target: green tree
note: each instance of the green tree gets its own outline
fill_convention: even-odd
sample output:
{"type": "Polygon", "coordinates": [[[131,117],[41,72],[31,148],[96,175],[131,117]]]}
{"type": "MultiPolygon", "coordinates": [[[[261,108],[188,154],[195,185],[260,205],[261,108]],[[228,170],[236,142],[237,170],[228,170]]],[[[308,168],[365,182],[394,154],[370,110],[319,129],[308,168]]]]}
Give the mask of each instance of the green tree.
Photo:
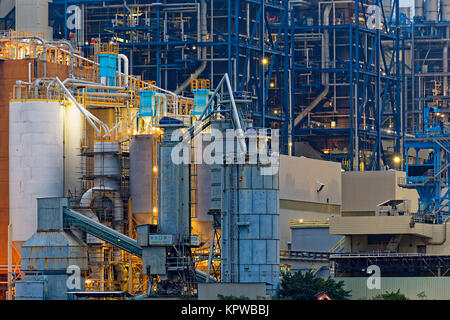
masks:
{"type": "Polygon", "coordinates": [[[373,300],[409,300],[409,298],[404,295],[404,294],[400,292],[400,289],[398,289],[397,292],[391,291],[393,292],[388,292],[387,290],[384,294],[380,294],[374,297],[373,300]]]}
{"type": "Polygon", "coordinates": [[[307,300],[317,300],[316,295],[321,292],[325,292],[332,300],[348,300],[350,297],[350,292],[343,289],[344,282],[340,281],[338,282],[331,278],[325,279],[316,277],[310,272],[302,274],[301,272],[296,272],[295,274],[287,275],[282,278],[280,288],[280,299],[307,300]]]}

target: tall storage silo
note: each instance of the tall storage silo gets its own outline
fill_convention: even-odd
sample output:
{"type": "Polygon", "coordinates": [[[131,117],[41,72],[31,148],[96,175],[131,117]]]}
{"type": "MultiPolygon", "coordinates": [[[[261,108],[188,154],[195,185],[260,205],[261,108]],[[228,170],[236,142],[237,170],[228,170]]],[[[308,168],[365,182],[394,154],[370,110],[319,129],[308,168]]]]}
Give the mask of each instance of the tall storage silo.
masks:
{"type": "Polygon", "coordinates": [[[12,241],[21,243],[27,240],[36,232],[37,224],[37,198],[50,197],[62,197],[64,192],[63,135],[63,107],[58,101],[44,100],[23,100],[10,102],[9,167],[10,193],[10,221],[12,225],[12,241]]]}
{"type": "Polygon", "coordinates": [[[153,208],[157,208],[158,202],[154,203],[153,192],[153,178],[157,171],[153,172],[153,145],[155,138],[153,135],[136,135],[131,138],[130,149],[130,195],[132,199],[132,209],[133,217],[138,225],[147,224],[154,224],[153,213],[153,208]]]}
{"type": "Polygon", "coordinates": [[[425,4],[424,9],[425,19],[428,21],[438,21],[438,0],[425,0],[425,4]]]}
{"type": "MultiPolygon", "coordinates": [[[[269,169],[258,163],[235,163],[226,165],[218,164],[211,165],[211,210],[221,212],[221,276],[223,282],[240,283],[252,283],[259,282],[266,283],[268,294],[275,295],[279,287],[280,268],[279,245],[280,240],[279,229],[279,181],[278,168],[269,169]],[[266,174],[273,169],[270,175],[266,174]]],[[[216,120],[210,126],[223,132],[227,129],[233,129],[232,124],[226,121],[216,120]]],[[[225,138],[223,151],[227,143],[225,138]]]]}
{"type": "Polygon", "coordinates": [[[450,0],[441,0],[440,2],[441,20],[442,21],[450,21],[450,0]]]}
{"type": "Polygon", "coordinates": [[[415,0],[415,16],[419,16],[423,17],[424,15],[424,0],[415,0]]]}
{"type": "MultiPolygon", "coordinates": [[[[205,158],[199,163],[197,162],[192,165],[193,169],[191,173],[191,185],[192,191],[191,202],[193,202],[191,220],[193,234],[197,234],[200,235],[201,240],[211,240],[212,225],[213,217],[208,213],[210,209],[211,197],[211,168],[209,164],[205,163],[205,158]]],[[[210,136],[210,133],[204,132],[200,138],[202,139],[201,146],[202,146],[201,151],[203,155],[203,152],[211,142],[211,138],[202,136],[210,136]]]]}

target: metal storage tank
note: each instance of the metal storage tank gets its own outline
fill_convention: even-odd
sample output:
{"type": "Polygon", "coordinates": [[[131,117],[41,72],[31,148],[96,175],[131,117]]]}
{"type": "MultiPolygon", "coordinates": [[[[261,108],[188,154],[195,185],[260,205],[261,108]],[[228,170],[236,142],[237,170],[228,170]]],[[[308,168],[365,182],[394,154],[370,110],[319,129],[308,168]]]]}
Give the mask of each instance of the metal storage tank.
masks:
{"type": "MultiPolygon", "coordinates": [[[[279,250],[280,237],[279,232],[279,181],[278,168],[273,168],[273,175],[262,175],[263,169],[266,173],[268,169],[256,164],[232,164],[224,166],[219,164],[213,164],[211,168],[211,209],[222,211],[221,231],[222,243],[222,282],[263,282],[267,284],[267,293],[274,295],[279,288],[280,267],[279,250]]],[[[230,122],[215,120],[211,126],[223,132],[227,129],[232,129],[230,122]]],[[[227,142],[224,138],[224,147],[227,142]]]]}
{"type": "Polygon", "coordinates": [[[450,0],[441,0],[440,4],[441,12],[441,21],[450,21],[450,0]]]}
{"type": "Polygon", "coordinates": [[[9,167],[10,193],[10,221],[12,225],[12,241],[21,242],[28,240],[36,231],[37,223],[37,198],[48,197],[62,197],[64,188],[63,181],[63,107],[58,101],[44,100],[26,100],[24,101],[14,101],[10,102],[9,167]]]}
{"type": "Polygon", "coordinates": [[[64,194],[68,195],[76,193],[79,194],[82,188],[81,180],[82,176],[81,172],[82,162],[82,157],[80,157],[80,149],[83,137],[83,124],[84,120],[82,115],[75,105],[70,104],[64,107],[64,185],[64,194]]]}
{"type": "Polygon", "coordinates": [[[160,168],[159,172],[158,189],[159,214],[158,218],[159,225],[159,229],[162,234],[171,234],[175,236],[178,244],[190,239],[190,215],[189,200],[190,196],[189,179],[189,165],[182,163],[178,164],[173,161],[172,154],[173,150],[179,142],[171,139],[176,130],[182,128],[183,124],[166,124],[161,126],[164,130],[164,136],[162,141],[159,146],[158,168],[160,168]]]}
{"type": "Polygon", "coordinates": [[[136,135],[131,138],[130,149],[130,195],[132,199],[132,210],[133,216],[136,221],[137,225],[148,224],[153,224],[153,208],[157,207],[158,203],[153,203],[153,178],[154,174],[153,169],[153,145],[155,138],[153,135],[136,135]]]}
{"type": "MultiPolygon", "coordinates": [[[[213,217],[208,213],[211,207],[211,166],[203,162],[201,163],[195,164],[195,171],[191,178],[194,182],[192,184],[196,194],[192,196],[194,204],[192,214],[192,226],[194,234],[199,234],[202,240],[210,240],[211,236],[213,217]]],[[[210,138],[205,138],[202,144],[203,147],[202,152],[210,142],[210,138]]],[[[203,133],[203,135],[210,135],[210,133],[203,133]]]]}
{"type": "Polygon", "coordinates": [[[424,14],[425,12],[425,19],[428,21],[438,21],[438,0],[426,0],[425,3],[424,14]]]}
{"type": "Polygon", "coordinates": [[[423,18],[424,14],[423,10],[424,8],[424,0],[415,0],[415,16],[422,16],[423,18]]]}

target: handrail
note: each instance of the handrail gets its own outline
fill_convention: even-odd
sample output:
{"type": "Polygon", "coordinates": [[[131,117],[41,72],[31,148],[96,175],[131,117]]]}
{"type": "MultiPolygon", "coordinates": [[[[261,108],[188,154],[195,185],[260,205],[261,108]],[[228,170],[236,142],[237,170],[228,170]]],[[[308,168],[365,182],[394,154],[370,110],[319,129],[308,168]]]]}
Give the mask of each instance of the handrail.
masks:
{"type": "Polygon", "coordinates": [[[290,219],[290,227],[303,226],[328,226],[330,225],[329,218],[310,218],[306,219],[302,218],[294,218],[290,219]]]}

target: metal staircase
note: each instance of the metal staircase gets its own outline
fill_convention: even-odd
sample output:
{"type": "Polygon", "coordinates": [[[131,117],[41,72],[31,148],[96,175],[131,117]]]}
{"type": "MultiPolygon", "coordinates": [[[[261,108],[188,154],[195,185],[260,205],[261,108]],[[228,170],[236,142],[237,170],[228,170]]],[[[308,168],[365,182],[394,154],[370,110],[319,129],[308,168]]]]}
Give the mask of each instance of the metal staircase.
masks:
{"type": "MultiPolygon", "coordinates": [[[[345,237],[342,237],[336,244],[336,245],[329,250],[328,253],[334,253],[339,252],[343,250],[345,241],[345,237]]],[[[318,272],[321,267],[321,265],[316,265],[309,271],[314,275],[318,272]]]]}

